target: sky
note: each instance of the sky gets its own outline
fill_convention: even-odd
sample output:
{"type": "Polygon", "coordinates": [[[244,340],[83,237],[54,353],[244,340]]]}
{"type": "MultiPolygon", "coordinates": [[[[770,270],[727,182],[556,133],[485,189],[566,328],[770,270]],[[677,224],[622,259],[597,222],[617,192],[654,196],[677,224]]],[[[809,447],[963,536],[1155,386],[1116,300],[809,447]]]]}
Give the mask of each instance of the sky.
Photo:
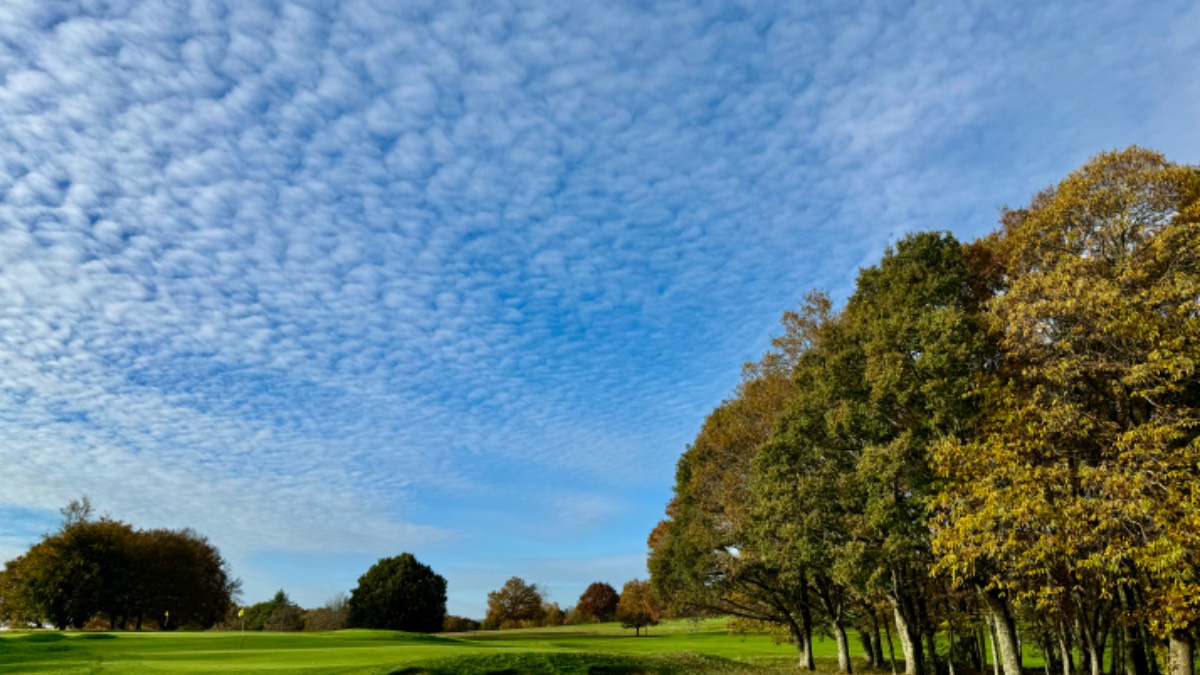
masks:
{"type": "Polygon", "coordinates": [[[279,588],[308,608],[350,589],[375,560],[408,551],[448,579],[450,613],[482,618],[488,592],[519,575],[566,608],[590,582],[645,577],[646,538],[670,498],[675,463],[713,406],[732,393],[744,361],[761,356],[783,313],[814,287],[844,299],[859,271],[904,233],[937,228],[970,240],[993,229],[1001,206],[1019,206],[1100,151],[1140,144],[1179,162],[1200,163],[1200,2],[1069,2],[494,2],[359,0],[289,2],[4,0],[0,5],[0,560],[12,559],[60,523],[59,507],[86,494],[100,512],[142,527],[193,527],[218,546],[243,584],[242,602],[266,600],[279,588]]]}

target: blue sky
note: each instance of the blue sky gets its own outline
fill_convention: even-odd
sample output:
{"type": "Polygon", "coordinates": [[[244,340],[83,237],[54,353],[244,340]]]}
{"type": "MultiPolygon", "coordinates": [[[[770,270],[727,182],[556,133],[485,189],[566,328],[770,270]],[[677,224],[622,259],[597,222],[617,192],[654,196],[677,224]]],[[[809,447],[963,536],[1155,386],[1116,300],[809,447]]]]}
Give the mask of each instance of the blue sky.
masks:
{"type": "Polygon", "coordinates": [[[540,584],[564,607],[590,582],[644,577],[645,539],[669,499],[675,462],[709,410],[734,388],[742,362],[760,355],[782,312],[814,286],[844,298],[858,270],[906,231],[943,228],[970,239],[992,229],[1000,206],[1019,205],[1100,150],[1141,143],[1182,162],[1200,162],[1200,4],[1193,2],[851,2],[473,3],[447,1],[167,2],[5,0],[0,15],[0,559],[13,558],[58,522],[57,508],[86,493],[101,511],[143,527],[193,526],[222,548],[252,603],[282,587],[308,607],[348,589],[375,559],[410,551],[448,578],[451,612],[481,617],[487,593],[514,574],[540,584]]]}

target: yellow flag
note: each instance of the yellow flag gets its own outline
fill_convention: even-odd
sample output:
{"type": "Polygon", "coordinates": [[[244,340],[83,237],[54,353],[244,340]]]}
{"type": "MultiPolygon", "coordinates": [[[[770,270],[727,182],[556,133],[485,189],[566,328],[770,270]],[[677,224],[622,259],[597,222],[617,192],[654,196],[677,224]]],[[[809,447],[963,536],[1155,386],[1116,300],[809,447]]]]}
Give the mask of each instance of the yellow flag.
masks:
{"type": "Polygon", "coordinates": [[[165,611],[164,613],[165,617],[169,617],[169,611],[165,611]]]}
{"type": "Polygon", "coordinates": [[[244,608],[240,609],[239,608],[238,616],[240,617],[244,617],[244,612],[245,612],[244,608]]]}

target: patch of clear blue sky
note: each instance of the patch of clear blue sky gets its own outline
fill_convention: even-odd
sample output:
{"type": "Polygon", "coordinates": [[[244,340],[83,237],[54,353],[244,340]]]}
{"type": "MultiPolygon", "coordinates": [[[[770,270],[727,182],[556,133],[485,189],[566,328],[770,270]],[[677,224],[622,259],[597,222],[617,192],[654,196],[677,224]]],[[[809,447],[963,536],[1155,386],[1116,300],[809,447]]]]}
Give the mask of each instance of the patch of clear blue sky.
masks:
{"type": "Polygon", "coordinates": [[[449,578],[452,612],[482,616],[486,594],[514,574],[542,584],[565,606],[592,580],[619,583],[644,573],[645,539],[670,495],[674,463],[709,411],[736,384],[742,362],[762,353],[781,313],[814,286],[845,298],[859,269],[905,232],[936,227],[970,239],[993,228],[999,206],[1020,204],[1100,150],[1142,143],[1185,163],[1199,161],[1200,9],[1194,2],[608,3],[319,1],[59,2],[12,0],[0,5],[0,464],[0,557],[13,557],[58,522],[57,508],[84,493],[103,511],[143,527],[195,527],[223,549],[252,603],[282,587],[310,607],[345,589],[377,558],[409,550],[449,578]]]}

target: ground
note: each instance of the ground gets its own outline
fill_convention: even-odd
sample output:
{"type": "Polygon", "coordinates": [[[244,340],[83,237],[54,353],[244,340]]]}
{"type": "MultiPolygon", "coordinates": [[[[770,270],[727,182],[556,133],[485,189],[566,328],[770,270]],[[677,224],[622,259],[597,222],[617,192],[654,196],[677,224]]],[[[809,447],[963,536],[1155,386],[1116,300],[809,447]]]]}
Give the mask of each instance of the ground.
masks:
{"type": "MultiPolygon", "coordinates": [[[[795,648],[787,644],[776,645],[767,635],[731,635],[724,620],[714,619],[701,622],[675,621],[651,629],[649,636],[636,637],[616,624],[607,624],[527,630],[466,633],[431,636],[384,631],[349,630],[326,633],[247,633],[244,638],[237,632],[175,633],[34,632],[12,631],[0,634],[0,671],[7,673],[69,675],[106,673],[132,675],[155,673],[270,673],[274,675],[475,675],[511,673],[573,673],[596,675],[715,673],[771,674],[797,672],[795,648]]],[[[818,644],[819,664],[832,671],[835,663],[832,641],[818,644]]]]}

